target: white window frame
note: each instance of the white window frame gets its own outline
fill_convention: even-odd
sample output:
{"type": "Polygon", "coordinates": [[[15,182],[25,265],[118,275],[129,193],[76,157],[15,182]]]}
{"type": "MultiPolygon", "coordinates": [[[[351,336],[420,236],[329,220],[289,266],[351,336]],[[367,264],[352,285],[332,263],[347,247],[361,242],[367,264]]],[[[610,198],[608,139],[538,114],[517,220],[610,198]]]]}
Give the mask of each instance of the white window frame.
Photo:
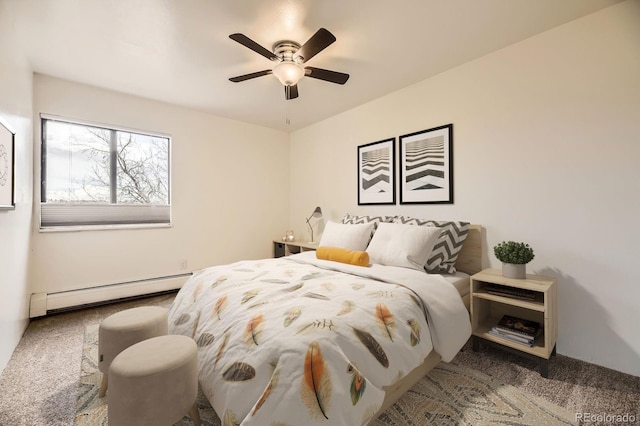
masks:
{"type": "Polygon", "coordinates": [[[172,139],[170,135],[166,134],[83,120],[73,119],[42,113],[40,117],[40,195],[40,232],[136,228],[167,227],[172,226],[172,211],[171,207],[172,183],[172,139]],[[45,121],[54,121],[139,134],[168,139],[168,174],[169,200],[168,204],[143,204],[69,203],[46,203],[46,194],[44,190],[45,180],[46,160],[45,121]]]}

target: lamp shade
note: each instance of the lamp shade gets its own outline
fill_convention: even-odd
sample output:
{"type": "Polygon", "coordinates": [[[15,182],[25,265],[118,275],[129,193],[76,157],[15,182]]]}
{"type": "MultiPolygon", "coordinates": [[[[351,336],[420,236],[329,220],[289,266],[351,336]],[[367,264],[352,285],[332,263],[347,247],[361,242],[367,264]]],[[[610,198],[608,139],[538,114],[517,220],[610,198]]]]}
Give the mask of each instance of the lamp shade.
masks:
{"type": "Polygon", "coordinates": [[[320,206],[316,207],[314,211],[311,216],[311,217],[318,218],[322,217],[322,212],[320,206]]]}
{"type": "Polygon", "coordinates": [[[293,86],[297,84],[300,79],[304,76],[305,72],[303,67],[299,64],[293,61],[284,60],[275,66],[273,70],[273,73],[283,85],[288,86],[293,86]]]}

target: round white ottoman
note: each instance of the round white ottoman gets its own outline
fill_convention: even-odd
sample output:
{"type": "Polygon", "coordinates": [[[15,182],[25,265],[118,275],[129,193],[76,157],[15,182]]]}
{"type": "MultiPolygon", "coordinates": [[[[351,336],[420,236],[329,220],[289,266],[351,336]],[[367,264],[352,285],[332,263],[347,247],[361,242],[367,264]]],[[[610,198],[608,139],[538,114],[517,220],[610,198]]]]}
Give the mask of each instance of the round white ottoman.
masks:
{"type": "Polygon", "coordinates": [[[166,308],[148,306],[129,309],[113,314],[102,321],[99,327],[98,364],[99,369],[103,374],[99,397],[103,397],[107,391],[108,381],[108,370],[114,358],[123,350],[134,344],[149,338],[168,334],[168,312],[166,308]]]}
{"type": "Polygon", "coordinates": [[[191,338],[180,335],[167,335],[144,340],[122,351],[112,362],[109,370],[108,419],[109,426],[173,425],[188,413],[196,425],[201,424],[196,403],[198,389],[197,345],[191,338]]]}

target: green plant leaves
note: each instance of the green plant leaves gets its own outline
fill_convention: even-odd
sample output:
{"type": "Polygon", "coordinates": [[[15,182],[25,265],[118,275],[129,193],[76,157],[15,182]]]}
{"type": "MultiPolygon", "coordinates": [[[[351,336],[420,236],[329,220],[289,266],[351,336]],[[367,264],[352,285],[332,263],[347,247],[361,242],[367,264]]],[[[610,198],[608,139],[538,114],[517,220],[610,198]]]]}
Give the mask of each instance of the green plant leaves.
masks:
{"type": "Polygon", "coordinates": [[[530,262],[535,257],[533,249],[527,244],[522,242],[504,241],[494,247],[494,253],[497,259],[504,263],[519,264],[525,264],[530,262]]]}

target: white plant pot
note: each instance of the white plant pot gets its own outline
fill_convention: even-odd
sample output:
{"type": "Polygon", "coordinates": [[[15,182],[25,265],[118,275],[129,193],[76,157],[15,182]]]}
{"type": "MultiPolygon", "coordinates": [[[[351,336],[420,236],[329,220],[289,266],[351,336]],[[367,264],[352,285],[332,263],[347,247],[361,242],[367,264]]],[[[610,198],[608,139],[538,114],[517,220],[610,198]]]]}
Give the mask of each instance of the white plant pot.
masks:
{"type": "Polygon", "coordinates": [[[502,263],[502,275],[509,278],[522,279],[526,279],[526,264],[520,264],[502,263]]]}

